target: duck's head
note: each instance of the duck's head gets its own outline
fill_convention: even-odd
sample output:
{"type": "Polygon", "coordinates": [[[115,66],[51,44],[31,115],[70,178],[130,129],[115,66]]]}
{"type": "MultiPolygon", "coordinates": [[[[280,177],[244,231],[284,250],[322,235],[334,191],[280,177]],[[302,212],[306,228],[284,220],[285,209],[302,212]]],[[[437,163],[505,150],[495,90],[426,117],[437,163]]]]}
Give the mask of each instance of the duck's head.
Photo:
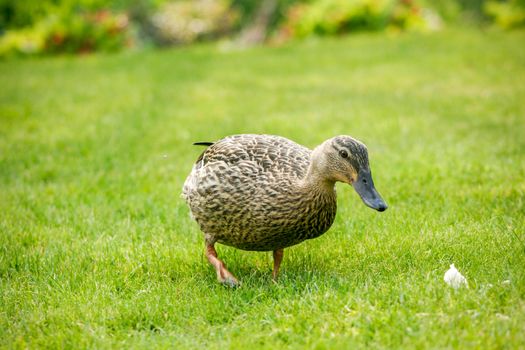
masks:
{"type": "Polygon", "coordinates": [[[326,141],[315,149],[312,154],[312,163],[317,174],[327,181],[332,183],[338,181],[351,184],[366,205],[381,212],[387,210],[387,205],[375,188],[369,165],[367,148],[363,143],[349,136],[342,136],[335,137],[326,141]]]}

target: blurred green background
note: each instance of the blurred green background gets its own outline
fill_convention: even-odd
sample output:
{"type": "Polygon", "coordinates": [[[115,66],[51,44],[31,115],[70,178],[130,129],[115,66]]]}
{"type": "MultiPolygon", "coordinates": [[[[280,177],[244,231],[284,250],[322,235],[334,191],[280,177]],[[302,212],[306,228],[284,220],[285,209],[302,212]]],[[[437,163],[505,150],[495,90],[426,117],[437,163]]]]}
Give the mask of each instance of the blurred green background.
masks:
{"type": "Polygon", "coordinates": [[[120,0],[116,1],[98,0],[54,0],[32,1],[0,0],[0,57],[62,53],[86,53],[94,51],[112,51],[139,47],[182,45],[205,40],[232,39],[244,45],[258,44],[262,42],[281,43],[292,38],[313,36],[339,35],[361,31],[434,31],[450,25],[497,26],[507,30],[525,25],[525,0],[444,0],[440,1],[416,0],[233,0],[120,0]]]}

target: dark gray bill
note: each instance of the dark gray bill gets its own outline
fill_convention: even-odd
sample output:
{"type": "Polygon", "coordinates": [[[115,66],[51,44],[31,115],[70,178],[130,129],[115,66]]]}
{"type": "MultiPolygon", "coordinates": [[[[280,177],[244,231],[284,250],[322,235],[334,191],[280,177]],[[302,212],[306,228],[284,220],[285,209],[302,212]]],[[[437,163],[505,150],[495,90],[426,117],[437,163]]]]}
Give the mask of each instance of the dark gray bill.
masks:
{"type": "Polygon", "coordinates": [[[357,180],[353,184],[354,189],[359,195],[365,204],[369,207],[377,210],[381,212],[386,210],[388,207],[375,188],[374,184],[372,179],[371,172],[366,172],[362,170],[359,172],[357,180]]]}

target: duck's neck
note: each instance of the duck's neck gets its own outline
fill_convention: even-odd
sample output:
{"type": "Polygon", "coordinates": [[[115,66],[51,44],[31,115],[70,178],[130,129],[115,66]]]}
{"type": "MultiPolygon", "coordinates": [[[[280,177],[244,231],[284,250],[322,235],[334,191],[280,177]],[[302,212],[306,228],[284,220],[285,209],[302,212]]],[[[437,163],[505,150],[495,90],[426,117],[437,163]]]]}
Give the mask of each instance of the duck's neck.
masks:
{"type": "Polygon", "coordinates": [[[312,152],[310,159],[310,163],[306,174],[302,181],[301,185],[305,190],[314,192],[315,193],[324,192],[329,193],[333,193],[335,184],[335,181],[327,177],[324,164],[324,160],[319,146],[312,152]]]}
{"type": "Polygon", "coordinates": [[[300,182],[300,197],[297,201],[299,226],[308,234],[306,238],[310,239],[319,236],[328,230],[332,224],[336,214],[337,204],[335,186],[335,180],[330,180],[327,176],[326,168],[322,158],[316,158],[313,154],[306,175],[300,182]]]}

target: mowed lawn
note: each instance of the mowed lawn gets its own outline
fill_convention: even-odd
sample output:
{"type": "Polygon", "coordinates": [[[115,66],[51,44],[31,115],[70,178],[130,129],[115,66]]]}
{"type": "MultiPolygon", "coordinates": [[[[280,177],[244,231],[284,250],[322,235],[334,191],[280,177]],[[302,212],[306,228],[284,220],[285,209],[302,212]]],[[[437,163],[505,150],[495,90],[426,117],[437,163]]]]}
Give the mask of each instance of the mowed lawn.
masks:
{"type": "Polygon", "coordinates": [[[269,349],[442,348],[517,349],[525,347],[525,49],[525,32],[445,31],[437,34],[367,35],[292,43],[282,47],[233,50],[225,46],[204,45],[172,50],[0,62],[0,348],[144,348],[269,349]],[[194,141],[211,141],[235,133],[265,133],[283,135],[311,148],[334,135],[349,134],[367,143],[376,186],[390,206],[383,214],[365,207],[350,186],[338,184],[338,213],[333,227],[322,237],[285,250],[279,283],[271,282],[272,253],[245,252],[218,245],[218,253],[243,284],[238,290],[220,286],[203,253],[203,237],[180,196],[182,184],[203,147],[191,146],[194,141]],[[456,291],[445,284],[442,276],[453,262],[466,277],[470,286],[456,291]]]}

